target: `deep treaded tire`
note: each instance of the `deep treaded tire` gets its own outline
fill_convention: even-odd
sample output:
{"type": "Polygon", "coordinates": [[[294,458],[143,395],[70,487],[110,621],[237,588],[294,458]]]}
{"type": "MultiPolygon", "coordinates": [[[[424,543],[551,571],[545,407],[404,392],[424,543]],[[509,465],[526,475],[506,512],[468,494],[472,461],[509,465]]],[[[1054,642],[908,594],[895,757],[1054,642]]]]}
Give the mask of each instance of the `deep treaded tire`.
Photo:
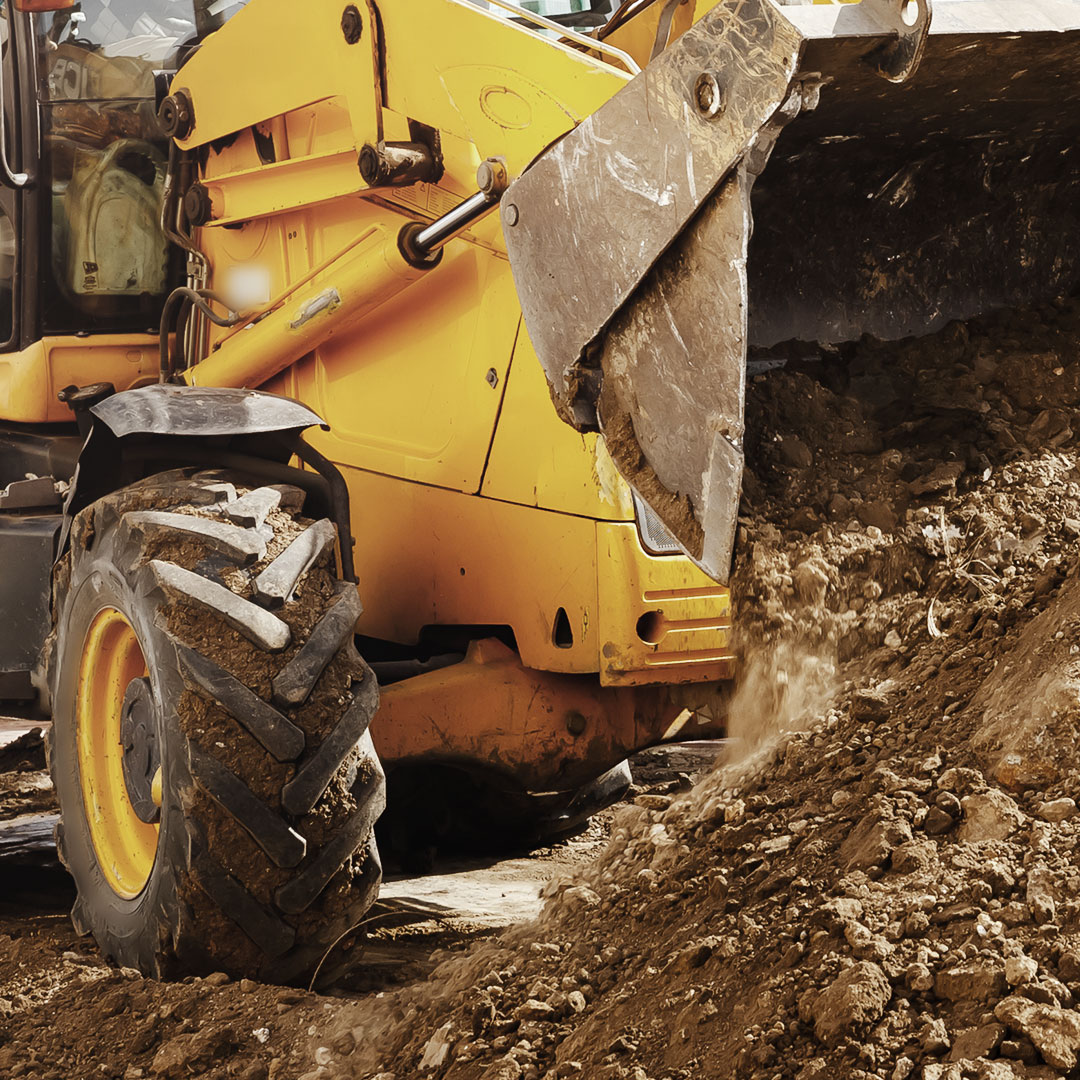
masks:
{"type": "Polygon", "coordinates": [[[53,716],[48,757],[62,812],[57,847],[79,890],[72,916],[78,930],[93,933],[104,952],[118,962],[158,977],[215,970],[283,981],[307,977],[336,939],[359,921],[376,897],[381,871],[372,828],[385,803],[385,781],[367,728],[379,701],[375,677],[354,650],[353,626],[360,610],[355,587],[335,579],[333,525],[300,517],[304,493],[286,485],[250,486],[237,476],[188,469],[160,474],[104,498],[77,515],[70,548],[53,577],[55,623],[47,657],[53,716]],[[88,725],[110,715],[122,729],[123,782],[117,784],[107,762],[109,739],[94,741],[88,725]],[[118,677],[102,624],[138,643],[118,677]],[[147,853],[124,871],[124,836],[142,835],[147,853]],[[128,814],[153,817],[160,802],[157,839],[128,814]],[[146,677],[133,678],[140,650],[146,677]]]}

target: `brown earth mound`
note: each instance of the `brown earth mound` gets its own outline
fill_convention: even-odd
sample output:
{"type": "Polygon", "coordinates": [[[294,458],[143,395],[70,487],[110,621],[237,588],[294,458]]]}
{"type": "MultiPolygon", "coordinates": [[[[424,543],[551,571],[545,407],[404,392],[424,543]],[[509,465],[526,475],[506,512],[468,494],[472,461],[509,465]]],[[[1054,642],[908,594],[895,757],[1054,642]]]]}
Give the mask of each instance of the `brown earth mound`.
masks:
{"type": "Polygon", "coordinates": [[[953,326],[933,338],[818,353],[752,379],[748,399],[748,474],[735,582],[746,669],[731,715],[741,757],[680,798],[648,797],[620,814],[605,856],[573,878],[552,883],[541,920],[442,964],[427,983],[351,1007],[317,1037],[310,1077],[439,1077],[468,1080],[727,1078],[997,1078],[1074,1076],[1080,1043],[1080,871],[1076,867],[1080,639],[1076,539],[1080,532],[1080,477],[1072,419],[1080,394],[1080,307],[1074,303],[953,326]]]}

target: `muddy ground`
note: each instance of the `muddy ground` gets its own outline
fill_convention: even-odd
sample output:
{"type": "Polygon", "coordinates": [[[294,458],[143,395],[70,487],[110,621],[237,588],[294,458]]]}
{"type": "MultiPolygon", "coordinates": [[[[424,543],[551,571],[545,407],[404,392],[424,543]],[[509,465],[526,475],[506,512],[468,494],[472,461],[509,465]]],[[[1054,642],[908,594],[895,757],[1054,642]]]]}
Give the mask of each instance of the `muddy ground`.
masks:
{"type": "MultiPolygon", "coordinates": [[[[456,953],[540,914],[542,888],[552,876],[570,873],[601,855],[609,840],[613,809],[596,816],[585,832],[549,847],[492,858],[443,858],[423,877],[389,872],[362,944],[350,943],[326,959],[317,992],[215,976],[170,984],[154,982],[103,961],[92,940],[76,935],[68,916],[75,894],[70,880],[57,861],[51,835],[56,812],[38,728],[26,721],[0,720],[0,1076],[60,1080],[88,1077],[296,1077],[311,1070],[309,1041],[346,1003],[427,978],[441,953],[456,953]]],[[[724,748],[720,743],[660,748],[635,757],[635,785],[627,798],[683,788],[709,770],[724,748]]]]}
{"type": "Polygon", "coordinates": [[[538,918],[493,933],[491,925],[425,928],[405,902],[389,896],[380,918],[415,921],[358,946],[389,963],[324,995],[205,979],[165,987],[108,967],[35,897],[4,917],[0,953],[0,1076],[275,1076],[313,1080],[432,1077],[441,1080],[686,1080],[709,1077],[755,1080],[1043,1080],[1080,1077],[1080,870],[1077,866],[1080,697],[1080,427],[1080,306],[1076,302],[990,316],[914,342],[786,349],[782,367],[756,356],[748,391],[746,478],[734,582],[743,666],[730,717],[736,751],[688,791],[664,781],[599,822],[589,836],[524,864],[549,876],[538,918]],[[413,951],[396,965],[399,938],[413,951]]]}

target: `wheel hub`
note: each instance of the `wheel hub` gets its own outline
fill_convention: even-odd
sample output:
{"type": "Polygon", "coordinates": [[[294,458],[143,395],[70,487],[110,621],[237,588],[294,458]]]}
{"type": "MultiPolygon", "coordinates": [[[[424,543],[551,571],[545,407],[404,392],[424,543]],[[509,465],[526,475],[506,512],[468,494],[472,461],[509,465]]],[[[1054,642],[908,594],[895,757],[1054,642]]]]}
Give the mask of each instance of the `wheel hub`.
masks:
{"type": "Polygon", "coordinates": [[[121,725],[121,741],[123,749],[123,774],[129,800],[137,818],[146,823],[157,823],[160,818],[160,791],[155,801],[153,789],[153,782],[160,766],[160,754],[156,711],[148,678],[139,676],[128,684],[123,701],[121,725]]]}

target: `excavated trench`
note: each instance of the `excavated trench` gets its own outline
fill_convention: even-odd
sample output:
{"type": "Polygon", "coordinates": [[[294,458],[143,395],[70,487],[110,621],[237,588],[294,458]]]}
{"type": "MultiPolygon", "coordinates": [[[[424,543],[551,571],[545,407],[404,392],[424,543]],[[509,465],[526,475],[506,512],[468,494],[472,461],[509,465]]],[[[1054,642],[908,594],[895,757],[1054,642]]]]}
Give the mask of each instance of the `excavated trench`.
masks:
{"type": "MultiPolygon", "coordinates": [[[[787,350],[783,365],[756,356],[748,386],[747,472],[734,575],[742,664],[727,759],[684,792],[673,773],[606,818],[578,843],[524,862],[550,874],[539,917],[493,933],[492,924],[426,930],[398,905],[399,929],[376,926],[349,978],[327,995],[214,978],[164,986],[106,966],[56,912],[14,907],[8,893],[0,921],[0,1076],[373,1078],[688,1080],[692,1078],[1005,1080],[1080,1076],[1080,871],[1077,867],[1080,691],[1080,427],[1080,305],[1073,301],[955,324],[926,339],[787,350]],[[393,971],[357,977],[365,950],[393,971]],[[390,945],[411,938],[406,961],[390,945]]],[[[505,886],[528,915],[527,894],[505,886]]]]}

